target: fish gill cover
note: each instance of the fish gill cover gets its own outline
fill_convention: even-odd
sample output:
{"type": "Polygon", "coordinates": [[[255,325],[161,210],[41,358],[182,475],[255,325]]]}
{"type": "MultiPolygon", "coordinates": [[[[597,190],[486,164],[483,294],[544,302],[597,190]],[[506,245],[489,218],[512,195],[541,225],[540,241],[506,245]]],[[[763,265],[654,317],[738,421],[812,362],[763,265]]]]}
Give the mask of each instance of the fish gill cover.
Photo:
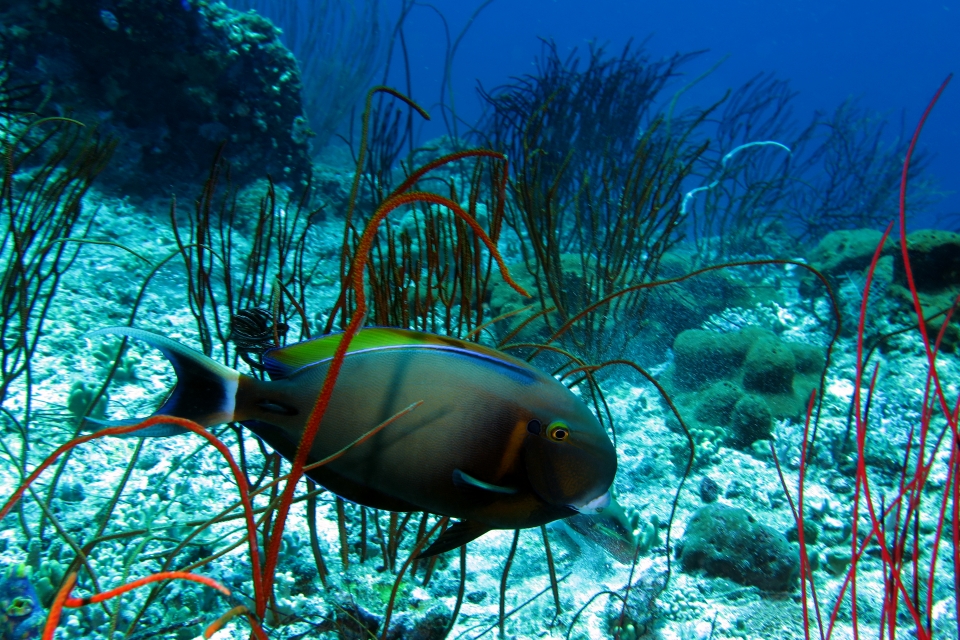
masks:
{"type": "MultiPolygon", "coordinates": [[[[704,106],[682,100],[697,56],[658,57],[638,46],[612,54],[600,46],[564,57],[548,42],[534,72],[481,94],[491,108],[468,139],[452,135],[416,148],[415,123],[427,113],[400,92],[380,86],[369,91],[351,163],[323,164],[290,176],[271,142],[219,146],[199,133],[200,121],[185,112],[185,169],[140,161],[130,150],[155,133],[156,118],[141,128],[121,86],[108,118],[96,110],[101,96],[77,75],[76,49],[98,34],[92,68],[131,78],[131,63],[160,64],[142,37],[163,29],[174,44],[214,17],[229,45],[198,45],[199,53],[287,57],[268,22],[212,2],[115,2],[9,3],[2,11],[3,268],[0,379],[4,500],[0,555],[18,580],[0,583],[7,621],[43,605],[48,637],[242,637],[431,638],[456,637],[831,637],[909,632],[920,638],[957,636],[958,439],[956,405],[956,236],[942,231],[907,232],[904,219],[932,194],[921,163],[900,161],[914,142],[883,145],[877,118],[850,103],[802,127],[786,113],[793,95],[785,81],[763,75],[704,106]],[[392,326],[477,342],[531,362],[571,388],[599,420],[617,448],[616,500],[627,509],[619,519],[571,519],[529,529],[490,532],[453,552],[418,558],[454,522],[437,514],[387,511],[350,503],[303,477],[308,445],[291,442],[283,458],[238,425],[203,426],[161,417],[88,434],[86,418],[123,420],[151,414],[174,383],[159,353],[85,333],[117,324],[149,329],[191,345],[220,363],[261,379],[267,350],[339,330],[351,337],[364,326],[392,326]],[[206,181],[171,202],[130,202],[125,192],[189,178],[203,164],[206,181]],[[171,421],[194,434],[165,439],[108,437],[171,421]],[[899,210],[900,233],[882,232],[899,210]]],[[[287,136],[301,111],[293,88],[262,114],[287,136]]],[[[315,436],[337,373],[329,373],[308,422],[306,442],[315,436]]],[[[216,111],[235,103],[197,88],[186,93],[216,111]]],[[[250,131],[242,121],[213,121],[240,140],[250,131]]],[[[382,31],[382,47],[403,49],[393,27],[382,31]]],[[[531,425],[526,434],[556,433],[556,425],[531,425]]],[[[386,433],[404,411],[369,429],[386,433]]],[[[468,473],[463,490],[484,490],[468,473]]],[[[160,82],[159,92],[191,88],[160,82]]]]}

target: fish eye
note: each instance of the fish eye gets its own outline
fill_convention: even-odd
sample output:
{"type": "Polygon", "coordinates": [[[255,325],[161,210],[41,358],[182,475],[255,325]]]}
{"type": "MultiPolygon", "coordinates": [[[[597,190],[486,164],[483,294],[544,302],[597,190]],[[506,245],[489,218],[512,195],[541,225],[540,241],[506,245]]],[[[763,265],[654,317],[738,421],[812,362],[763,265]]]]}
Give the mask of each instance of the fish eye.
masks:
{"type": "Polygon", "coordinates": [[[548,434],[550,439],[558,442],[563,441],[570,435],[570,431],[567,425],[562,422],[553,422],[548,429],[548,434]]]}
{"type": "Polygon", "coordinates": [[[541,421],[534,419],[527,423],[527,431],[538,436],[541,432],[541,421]]]}

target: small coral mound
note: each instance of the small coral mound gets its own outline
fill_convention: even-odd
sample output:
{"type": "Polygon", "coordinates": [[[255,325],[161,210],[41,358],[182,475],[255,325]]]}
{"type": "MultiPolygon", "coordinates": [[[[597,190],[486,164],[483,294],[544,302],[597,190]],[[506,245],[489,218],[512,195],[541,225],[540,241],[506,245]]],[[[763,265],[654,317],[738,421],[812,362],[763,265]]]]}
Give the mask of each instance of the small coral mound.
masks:
{"type": "Polygon", "coordinates": [[[772,528],[757,522],[754,517],[745,510],[715,503],[700,508],[690,519],[683,538],[677,548],[682,570],[686,572],[702,571],[711,576],[728,578],[738,583],[770,591],[787,591],[793,587],[799,574],[798,556],[784,536],[772,528]]]}

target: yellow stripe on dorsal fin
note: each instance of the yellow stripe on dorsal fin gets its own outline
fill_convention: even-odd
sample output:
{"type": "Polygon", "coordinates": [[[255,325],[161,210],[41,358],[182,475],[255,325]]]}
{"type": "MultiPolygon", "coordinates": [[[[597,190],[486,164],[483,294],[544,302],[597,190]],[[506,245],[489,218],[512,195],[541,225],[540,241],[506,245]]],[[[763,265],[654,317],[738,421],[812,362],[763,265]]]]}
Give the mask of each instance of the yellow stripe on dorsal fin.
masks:
{"type": "MultiPolygon", "coordinates": [[[[459,349],[480,354],[490,358],[495,358],[516,366],[523,363],[494,349],[462,340],[434,334],[397,328],[383,327],[361,329],[353,338],[348,349],[348,354],[364,350],[415,346],[459,349]]],[[[263,362],[272,378],[284,378],[303,368],[332,358],[343,337],[343,333],[336,333],[267,351],[264,355],[263,362]]]]}

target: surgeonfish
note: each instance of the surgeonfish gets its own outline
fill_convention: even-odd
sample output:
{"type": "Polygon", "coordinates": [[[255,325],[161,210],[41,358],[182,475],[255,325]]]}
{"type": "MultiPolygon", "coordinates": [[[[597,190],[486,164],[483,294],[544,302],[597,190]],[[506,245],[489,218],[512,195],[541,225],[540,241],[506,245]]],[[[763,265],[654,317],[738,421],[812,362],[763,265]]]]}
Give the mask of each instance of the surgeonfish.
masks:
{"type": "MultiPolygon", "coordinates": [[[[307,463],[330,456],[418,401],[423,403],[334,461],[306,473],[318,484],[347,500],[373,508],[404,512],[424,511],[460,519],[421,554],[421,558],[457,548],[492,529],[530,528],[576,514],[600,514],[616,507],[609,492],[618,466],[615,449],[603,427],[585,404],[562,383],[524,361],[480,345],[443,336],[393,328],[367,328],[353,337],[307,463]]],[[[172,363],[178,381],[156,415],[179,416],[207,426],[234,421],[241,423],[288,460],[294,456],[307,419],[313,407],[342,334],[333,334],[267,351],[262,360],[271,379],[266,382],[238,372],[164,336],[129,327],[111,327],[87,334],[125,336],[153,345],[172,363]]],[[[172,435],[186,431],[174,425],[158,425],[132,434],[138,436],[172,435]]]]}

